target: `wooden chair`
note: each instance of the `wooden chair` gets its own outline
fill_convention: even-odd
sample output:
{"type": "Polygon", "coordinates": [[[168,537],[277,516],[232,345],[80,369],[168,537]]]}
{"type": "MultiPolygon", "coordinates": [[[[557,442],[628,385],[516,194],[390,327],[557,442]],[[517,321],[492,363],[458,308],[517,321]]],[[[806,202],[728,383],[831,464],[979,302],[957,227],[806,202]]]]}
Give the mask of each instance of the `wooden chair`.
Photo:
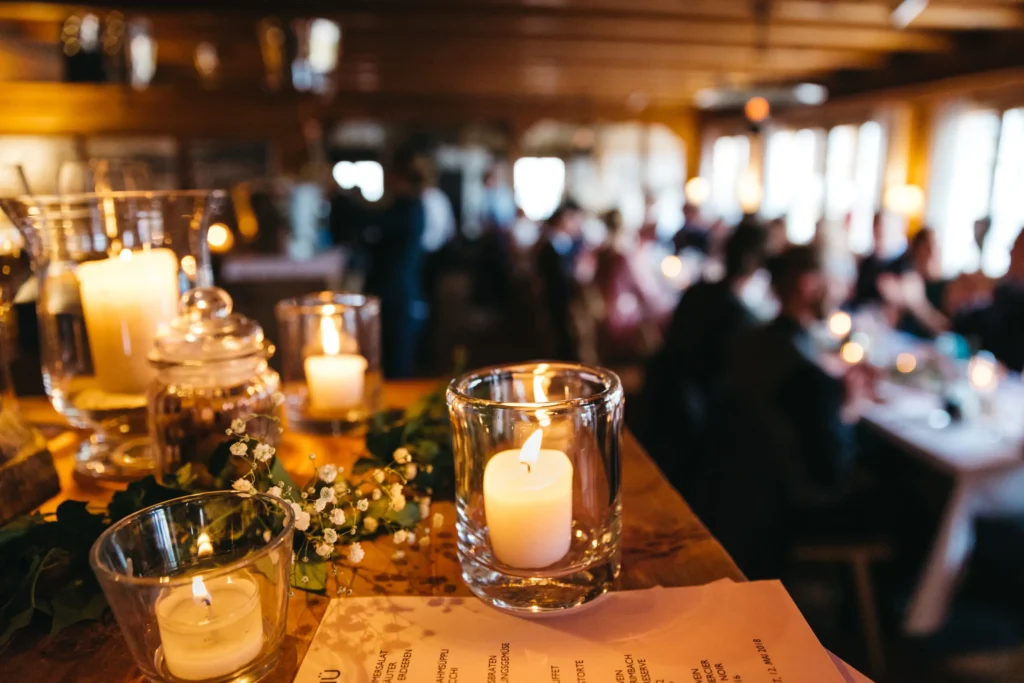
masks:
{"type": "Polygon", "coordinates": [[[793,558],[796,563],[827,565],[846,565],[850,567],[853,579],[864,645],[870,672],[877,676],[885,670],[885,656],[876,593],[872,576],[872,566],[892,558],[892,548],[885,542],[823,542],[819,543],[804,543],[796,545],[793,552],[793,558]]]}

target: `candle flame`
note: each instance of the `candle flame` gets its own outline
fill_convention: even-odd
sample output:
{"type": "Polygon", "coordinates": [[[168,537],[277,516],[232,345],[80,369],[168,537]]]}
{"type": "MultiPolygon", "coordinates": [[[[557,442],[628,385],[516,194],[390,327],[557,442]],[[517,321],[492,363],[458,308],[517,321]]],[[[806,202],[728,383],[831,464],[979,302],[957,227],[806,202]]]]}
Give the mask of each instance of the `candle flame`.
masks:
{"type": "Polygon", "coordinates": [[[995,365],[989,358],[978,355],[970,361],[968,370],[969,380],[971,384],[975,389],[982,390],[989,390],[994,388],[997,378],[995,365]]]}
{"type": "Polygon", "coordinates": [[[536,429],[522,446],[519,458],[519,462],[529,466],[536,463],[539,457],[543,435],[543,429],[536,429]]]}
{"type": "Polygon", "coordinates": [[[212,597],[208,591],[203,581],[202,577],[197,575],[193,578],[192,585],[192,589],[193,599],[196,604],[203,604],[208,607],[212,606],[212,597]]]}
{"type": "Polygon", "coordinates": [[[212,555],[214,551],[210,538],[204,531],[197,537],[197,555],[201,558],[212,555]]]}
{"type": "Polygon", "coordinates": [[[132,260],[132,253],[130,249],[125,248],[120,251],[119,256],[120,260],[126,262],[132,260]]]}
{"type": "Polygon", "coordinates": [[[320,324],[321,342],[323,350],[326,355],[335,355],[339,354],[341,346],[340,338],[332,317],[325,316],[321,318],[320,324]]]}

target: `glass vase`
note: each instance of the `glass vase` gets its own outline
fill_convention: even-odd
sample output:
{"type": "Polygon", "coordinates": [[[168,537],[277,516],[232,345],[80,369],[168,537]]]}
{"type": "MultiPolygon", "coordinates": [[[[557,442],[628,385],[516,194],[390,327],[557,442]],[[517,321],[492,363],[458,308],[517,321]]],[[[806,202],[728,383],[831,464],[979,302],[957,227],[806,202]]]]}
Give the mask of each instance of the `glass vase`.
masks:
{"type": "Polygon", "coordinates": [[[114,524],[97,539],[90,552],[90,562],[137,665],[148,679],[156,681],[256,681],[274,668],[286,629],[295,515],[284,500],[263,494],[247,495],[230,492],[217,492],[184,497],[142,510],[114,524]]]}
{"type": "Polygon", "coordinates": [[[527,613],[558,612],[590,602],[608,591],[620,569],[619,537],[621,532],[620,465],[623,395],[619,377],[607,370],[575,364],[534,363],[493,367],[473,372],[452,381],[447,392],[455,456],[458,547],[463,579],[477,596],[496,607],[527,613]]]}
{"type": "Polygon", "coordinates": [[[283,388],[288,426],[301,431],[338,434],[357,432],[365,428],[368,417],[379,409],[381,389],[380,303],[376,297],[336,292],[321,292],[279,302],[276,307],[283,388]]]}
{"type": "Polygon", "coordinates": [[[146,395],[155,373],[147,358],[159,329],[175,319],[180,295],[193,287],[211,285],[212,277],[206,233],[211,220],[225,203],[225,192],[186,191],[182,192],[118,192],[0,198],[0,205],[24,237],[39,284],[38,309],[44,386],[56,410],[74,426],[94,430],[77,454],[76,475],[103,480],[132,480],[152,472],[154,465],[147,427],[146,395]]]}

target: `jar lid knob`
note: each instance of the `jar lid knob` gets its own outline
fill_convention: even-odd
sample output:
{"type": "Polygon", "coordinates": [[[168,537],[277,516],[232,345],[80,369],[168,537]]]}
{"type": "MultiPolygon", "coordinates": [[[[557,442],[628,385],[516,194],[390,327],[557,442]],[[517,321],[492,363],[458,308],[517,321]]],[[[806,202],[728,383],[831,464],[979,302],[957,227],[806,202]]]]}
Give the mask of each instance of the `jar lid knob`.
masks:
{"type": "Polygon", "coordinates": [[[198,322],[202,321],[227,318],[231,313],[233,305],[233,301],[228,293],[222,289],[215,287],[191,289],[181,297],[180,306],[183,317],[192,322],[198,322]]]}

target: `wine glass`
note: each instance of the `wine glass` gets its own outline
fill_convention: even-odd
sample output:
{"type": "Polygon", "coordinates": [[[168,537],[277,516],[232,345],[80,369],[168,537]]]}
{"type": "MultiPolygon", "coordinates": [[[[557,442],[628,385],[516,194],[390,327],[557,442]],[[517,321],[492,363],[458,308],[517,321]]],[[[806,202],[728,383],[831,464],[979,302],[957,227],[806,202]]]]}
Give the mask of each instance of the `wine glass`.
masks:
{"type": "MultiPolygon", "coordinates": [[[[21,234],[15,226],[4,214],[0,212],[0,464],[23,454],[34,452],[46,446],[40,435],[26,424],[20,416],[10,367],[16,342],[16,332],[11,323],[14,302],[19,291],[32,275],[28,249],[21,234]]],[[[28,195],[29,188],[23,168],[18,164],[0,164],[0,196],[28,195]]]]}

